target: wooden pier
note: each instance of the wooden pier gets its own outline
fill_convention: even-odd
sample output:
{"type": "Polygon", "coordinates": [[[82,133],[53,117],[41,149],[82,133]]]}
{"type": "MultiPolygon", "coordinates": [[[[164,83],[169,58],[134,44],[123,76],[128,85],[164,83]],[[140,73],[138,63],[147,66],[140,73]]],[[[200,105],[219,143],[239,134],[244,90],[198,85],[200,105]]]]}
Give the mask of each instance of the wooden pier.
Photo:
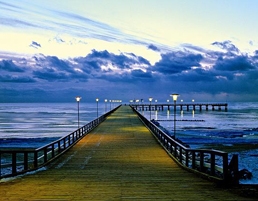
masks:
{"type": "Polygon", "coordinates": [[[73,146],[58,158],[36,172],[10,179],[2,179],[0,183],[0,200],[6,200],[15,201],[19,200],[38,201],[43,201],[92,200],[115,200],[119,201],[140,200],[186,200],[211,201],[215,200],[232,201],[242,201],[257,200],[257,198],[243,197],[234,189],[229,189],[219,188],[212,182],[202,178],[179,167],[148,130],[129,106],[122,106],[88,134],[83,137],[73,146]]]}
{"type": "MultiPolygon", "coordinates": [[[[183,103],[185,104],[179,103],[180,104],[176,104],[177,109],[179,106],[180,110],[185,110],[189,111],[190,109],[194,110],[198,110],[197,109],[201,111],[204,110],[209,111],[207,110],[212,110],[212,111],[216,110],[220,111],[224,109],[224,111],[227,111],[228,109],[228,104],[226,103],[183,103]]],[[[160,104],[154,103],[156,104],[131,104],[131,106],[137,110],[142,111],[162,111],[165,109],[169,110],[175,106],[174,104],[160,104]]]]}

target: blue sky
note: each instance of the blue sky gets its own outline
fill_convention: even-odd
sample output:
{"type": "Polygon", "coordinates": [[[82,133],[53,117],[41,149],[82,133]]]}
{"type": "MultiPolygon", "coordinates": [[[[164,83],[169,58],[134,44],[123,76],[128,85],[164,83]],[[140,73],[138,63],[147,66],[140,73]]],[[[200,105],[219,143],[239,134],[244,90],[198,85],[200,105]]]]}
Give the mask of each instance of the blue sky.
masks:
{"type": "Polygon", "coordinates": [[[258,16],[258,1],[254,0],[180,0],[126,0],[122,1],[114,0],[69,0],[37,0],[33,1],[25,0],[12,0],[6,1],[0,0],[0,102],[71,102],[78,95],[83,97],[83,101],[87,102],[94,101],[96,97],[101,100],[108,99],[122,99],[125,103],[132,99],[142,99],[146,100],[151,96],[161,102],[165,102],[171,93],[179,93],[185,102],[193,100],[199,101],[258,101],[258,26],[257,22],[258,16]]]}

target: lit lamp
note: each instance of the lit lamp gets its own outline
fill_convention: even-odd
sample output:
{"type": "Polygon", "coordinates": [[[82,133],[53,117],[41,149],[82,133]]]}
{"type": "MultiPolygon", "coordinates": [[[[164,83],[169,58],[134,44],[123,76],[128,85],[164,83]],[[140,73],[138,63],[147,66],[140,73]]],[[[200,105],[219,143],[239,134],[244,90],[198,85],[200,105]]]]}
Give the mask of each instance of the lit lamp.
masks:
{"type": "Polygon", "coordinates": [[[169,95],[171,96],[174,102],[174,139],[176,139],[176,102],[179,95],[180,94],[173,94],[169,95]]]}
{"type": "Polygon", "coordinates": [[[107,101],[109,100],[105,99],[105,113],[107,110],[107,101]]]}
{"type": "Polygon", "coordinates": [[[153,99],[152,97],[149,98],[150,104],[150,109],[149,107],[150,115],[150,121],[151,119],[151,103],[153,99]]]}
{"type": "Polygon", "coordinates": [[[78,129],[79,127],[79,104],[81,97],[77,96],[75,98],[78,104],[77,103],[78,107],[77,106],[78,109],[78,129]]]}
{"type": "Polygon", "coordinates": [[[96,97],[97,109],[97,119],[98,117],[98,103],[99,99],[97,98],[96,97]]]}

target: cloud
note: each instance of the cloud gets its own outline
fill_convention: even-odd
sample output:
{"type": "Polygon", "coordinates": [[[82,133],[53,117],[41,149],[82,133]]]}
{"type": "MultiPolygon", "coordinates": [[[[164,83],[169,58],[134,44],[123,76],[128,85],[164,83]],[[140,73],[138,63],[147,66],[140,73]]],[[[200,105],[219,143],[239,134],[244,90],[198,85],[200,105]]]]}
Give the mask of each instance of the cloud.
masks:
{"type": "Polygon", "coordinates": [[[136,98],[139,93],[149,95],[163,96],[163,94],[168,94],[175,91],[185,94],[209,94],[213,96],[223,93],[230,94],[235,97],[241,95],[244,97],[254,97],[258,90],[256,86],[258,85],[258,50],[252,55],[244,54],[240,52],[237,54],[233,53],[229,56],[228,51],[215,51],[201,48],[189,44],[179,51],[170,51],[166,53],[162,53],[159,61],[152,65],[148,60],[133,53],[120,52],[119,54],[115,54],[106,50],[101,51],[93,50],[85,56],[66,59],[62,59],[56,56],[35,55],[31,58],[16,58],[0,61],[0,69],[1,73],[0,80],[2,84],[1,90],[13,87],[20,87],[21,92],[30,97],[32,92],[37,92],[39,96],[46,95],[50,96],[53,101],[55,96],[52,94],[58,93],[60,97],[65,96],[64,99],[68,100],[70,95],[74,95],[78,94],[82,91],[89,96],[95,96],[89,94],[102,94],[111,95],[122,94],[127,97],[130,95],[136,98]],[[14,84],[16,83],[23,83],[19,86],[14,84]]]}
{"type": "Polygon", "coordinates": [[[65,82],[69,82],[74,79],[78,79],[86,81],[89,77],[88,73],[92,73],[91,72],[90,70],[87,74],[78,68],[76,64],[73,64],[68,60],[59,59],[58,57],[54,56],[47,56],[41,55],[37,57],[35,56],[34,58],[36,62],[36,67],[37,67],[33,72],[33,77],[52,82],[59,82],[57,81],[65,82]]]}
{"type": "Polygon", "coordinates": [[[33,78],[29,77],[25,77],[21,76],[22,77],[16,76],[6,75],[4,76],[0,75],[0,82],[7,83],[7,82],[16,83],[32,83],[36,82],[33,78]]]}
{"type": "Polygon", "coordinates": [[[32,41],[32,44],[31,42],[30,47],[37,48],[35,49],[41,48],[41,45],[38,43],[34,41],[32,41]]]}
{"type": "Polygon", "coordinates": [[[191,70],[194,67],[201,67],[200,62],[203,58],[201,54],[194,54],[190,52],[176,51],[178,52],[170,52],[165,54],[161,54],[161,60],[156,63],[155,64],[152,68],[152,70],[163,74],[173,74],[182,72],[187,70],[191,70]]]}
{"type": "Polygon", "coordinates": [[[233,45],[231,41],[227,40],[228,41],[220,42],[213,42],[212,45],[217,46],[222,49],[227,50],[225,51],[239,53],[240,51],[234,44],[233,45]]]}
{"type": "Polygon", "coordinates": [[[0,62],[0,70],[11,72],[24,72],[24,70],[20,67],[14,64],[12,60],[3,60],[1,61],[0,62]]]}
{"type": "Polygon", "coordinates": [[[161,50],[159,48],[152,44],[151,43],[148,47],[148,49],[152,49],[151,50],[159,52],[161,50]]]}
{"type": "Polygon", "coordinates": [[[246,71],[250,70],[255,69],[255,65],[254,67],[253,65],[250,59],[252,59],[245,56],[235,56],[234,58],[224,59],[223,57],[219,57],[214,66],[214,69],[224,71],[246,71]]]}
{"type": "Polygon", "coordinates": [[[92,50],[92,52],[85,57],[74,58],[76,62],[82,65],[82,69],[89,69],[94,68],[94,70],[100,71],[102,66],[106,66],[106,67],[110,66],[109,70],[113,71],[111,70],[116,68],[121,70],[126,69],[132,69],[133,66],[138,65],[138,66],[145,65],[150,65],[149,61],[140,56],[136,56],[135,54],[131,53],[125,54],[127,53],[122,53],[118,55],[111,53],[106,50],[102,51],[92,50]]]}

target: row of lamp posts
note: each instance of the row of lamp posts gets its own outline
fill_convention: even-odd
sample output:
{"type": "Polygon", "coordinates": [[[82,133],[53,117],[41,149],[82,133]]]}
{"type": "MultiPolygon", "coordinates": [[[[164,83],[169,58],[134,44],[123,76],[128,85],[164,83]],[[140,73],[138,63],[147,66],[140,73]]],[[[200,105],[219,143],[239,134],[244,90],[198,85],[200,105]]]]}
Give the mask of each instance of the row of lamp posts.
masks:
{"type": "MultiPolygon", "coordinates": [[[[81,97],[80,96],[76,96],[75,98],[78,104],[77,103],[78,117],[78,128],[80,128],[79,121],[79,103],[81,99],[81,97]]],[[[98,104],[99,100],[100,99],[96,98],[97,108],[97,119],[98,117],[98,104]]],[[[107,99],[105,99],[105,102],[107,102],[107,99]]],[[[106,106],[105,109],[106,111],[106,106]]]]}
{"type": "MultiPolygon", "coordinates": [[[[76,96],[75,98],[77,102],[78,116],[78,129],[80,127],[79,120],[79,103],[81,99],[81,97],[80,96],[76,96]]],[[[98,112],[98,106],[99,98],[96,98],[97,108],[97,119],[99,117],[98,112]]],[[[105,101],[105,112],[107,112],[107,104],[108,100],[107,99],[103,100],[105,101]]],[[[110,99],[110,111],[111,109],[111,102],[115,101],[116,102],[123,102],[120,100],[115,100],[117,101],[113,100],[111,101],[110,99]]]]}
{"type": "MultiPolygon", "coordinates": [[[[180,94],[173,94],[169,95],[171,96],[174,102],[174,138],[176,138],[176,102],[179,95],[180,94]]],[[[81,99],[81,97],[80,96],[76,96],[75,98],[78,104],[77,103],[78,113],[78,129],[79,127],[79,103],[81,99]]],[[[150,106],[150,121],[151,119],[151,103],[153,99],[152,97],[149,98],[150,106]]],[[[97,108],[97,119],[98,117],[98,104],[99,100],[100,99],[96,98],[97,108]]],[[[106,111],[106,107],[107,99],[105,99],[105,109],[106,111]]]]}

